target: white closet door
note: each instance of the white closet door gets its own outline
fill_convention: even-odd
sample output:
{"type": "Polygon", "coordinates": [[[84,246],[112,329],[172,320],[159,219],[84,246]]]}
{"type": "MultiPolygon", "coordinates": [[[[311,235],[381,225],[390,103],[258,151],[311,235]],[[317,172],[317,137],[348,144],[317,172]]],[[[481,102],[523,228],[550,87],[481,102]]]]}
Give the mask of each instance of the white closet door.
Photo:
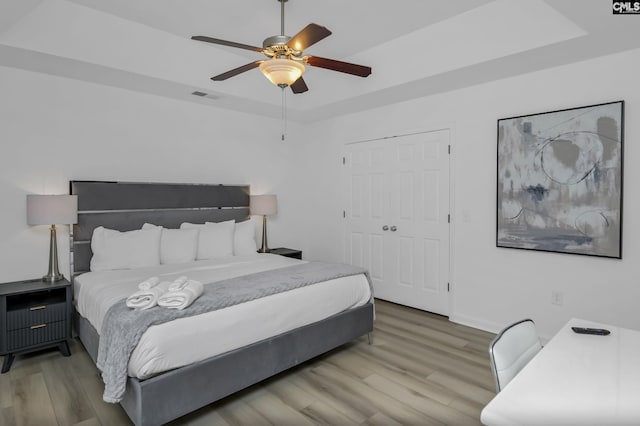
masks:
{"type": "Polygon", "coordinates": [[[395,138],[391,140],[368,142],[348,146],[347,163],[349,186],[346,232],[347,262],[368,268],[373,279],[375,296],[379,298],[448,316],[449,298],[447,288],[449,277],[449,158],[448,154],[449,130],[443,130],[395,138]]]}
{"type": "Polygon", "coordinates": [[[377,294],[384,294],[384,282],[389,280],[389,272],[383,264],[385,257],[384,253],[390,250],[388,246],[390,239],[382,229],[389,215],[388,163],[387,158],[388,153],[384,140],[350,145],[345,165],[349,171],[347,175],[348,205],[346,211],[347,224],[346,241],[346,249],[347,263],[368,269],[374,286],[376,297],[384,297],[377,294]]]}

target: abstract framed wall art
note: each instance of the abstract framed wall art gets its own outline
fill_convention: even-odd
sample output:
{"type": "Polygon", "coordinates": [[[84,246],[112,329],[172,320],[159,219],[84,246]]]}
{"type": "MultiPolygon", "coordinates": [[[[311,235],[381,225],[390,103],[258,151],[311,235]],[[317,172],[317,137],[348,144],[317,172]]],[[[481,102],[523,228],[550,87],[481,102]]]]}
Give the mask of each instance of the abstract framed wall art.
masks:
{"type": "Polygon", "coordinates": [[[497,223],[496,246],[503,247],[615,258],[622,259],[623,148],[624,118],[624,101],[606,103],[497,120],[497,223]]]}

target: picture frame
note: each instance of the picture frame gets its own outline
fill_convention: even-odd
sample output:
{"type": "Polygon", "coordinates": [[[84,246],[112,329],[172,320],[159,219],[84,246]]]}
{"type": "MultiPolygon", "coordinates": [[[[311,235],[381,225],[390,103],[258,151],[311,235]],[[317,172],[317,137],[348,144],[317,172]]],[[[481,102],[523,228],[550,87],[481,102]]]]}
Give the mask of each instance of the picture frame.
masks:
{"type": "Polygon", "coordinates": [[[497,119],[497,192],[496,247],[564,253],[622,259],[622,249],[624,104],[623,100],[612,102],[507,118],[497,119]]]}

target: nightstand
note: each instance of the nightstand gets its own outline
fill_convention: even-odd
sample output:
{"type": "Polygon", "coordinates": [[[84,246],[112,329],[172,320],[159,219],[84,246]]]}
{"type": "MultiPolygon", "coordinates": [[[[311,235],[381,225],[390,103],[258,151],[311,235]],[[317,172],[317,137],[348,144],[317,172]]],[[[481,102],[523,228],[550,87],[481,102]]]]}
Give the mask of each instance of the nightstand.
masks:
{"type": "Polygon", "coordinates": [[[297,259],[302,259],[302,251],[300,250],[292,249],[281,247],[279,248],[275,248],[270,250],[269,253],[297,259]]]}
{"type": "Polygon", "coordinates": [[[0,284],[0,354],[5,356],[1,372],[5,373],[9,371],[16,354],[30,352],[53,346],[57,346],[64,356],[70,355],[67,339],[71,338],[72,288],[70,282],[65,279],[52,283],[44,282],[40,279],[19,281],[0,284]]]}

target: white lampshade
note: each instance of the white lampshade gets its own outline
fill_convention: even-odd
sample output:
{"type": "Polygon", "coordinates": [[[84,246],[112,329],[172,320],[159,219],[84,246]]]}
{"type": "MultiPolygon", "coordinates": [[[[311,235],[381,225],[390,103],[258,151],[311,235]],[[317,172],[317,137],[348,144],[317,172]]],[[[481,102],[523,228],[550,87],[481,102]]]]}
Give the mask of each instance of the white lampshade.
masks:
{"type": "Polygon", "coordinates": [[[73,195],[43,195],[27,194],[27,225],[34,225],[74,224],[77,223],[77,196],[73,195]]]}
{"type": "Polygon", "coordinates": [[[250,213],[254,215],[273,215],[277,213],[277,199],[276,195],[270,194],[263,195],[256,195],[250,196],[250,213]]]}
{"type": "Polygon", "coordinates": [[[299,79],[305,71],[305,68],[303,64],[297,61],[290,59],[273,58],[265,61],[260,64],[260,71],[274,84],[281,87],[289,86],[299,79]]]}

